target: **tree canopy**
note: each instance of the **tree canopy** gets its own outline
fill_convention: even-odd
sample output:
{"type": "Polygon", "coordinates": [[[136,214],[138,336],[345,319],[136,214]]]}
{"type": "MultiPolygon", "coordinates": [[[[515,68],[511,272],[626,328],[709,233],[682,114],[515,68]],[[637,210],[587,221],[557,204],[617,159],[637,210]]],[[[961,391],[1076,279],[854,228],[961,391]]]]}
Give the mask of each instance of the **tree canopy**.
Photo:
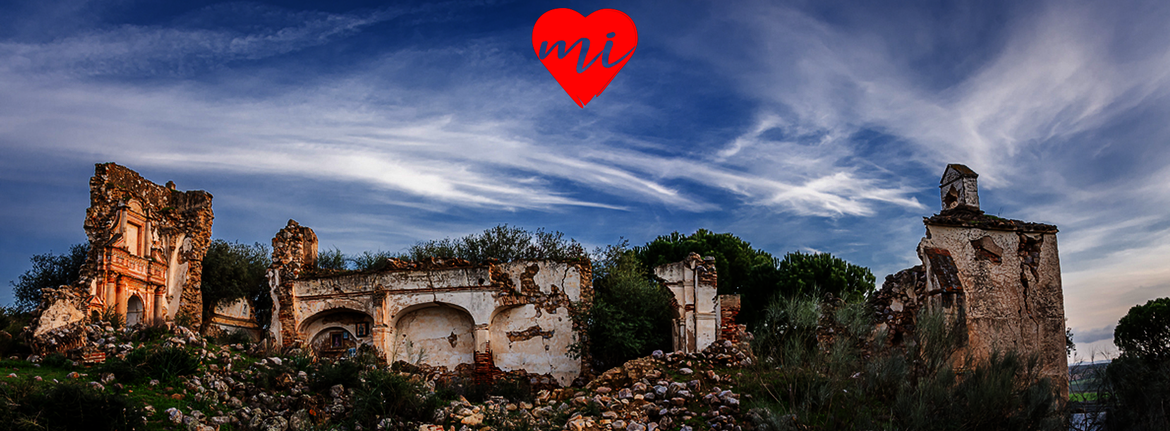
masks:
{"type": "Polygon", "coordinates": [[[80,269],[86,260],[89,249],[88,243],[79,243],[71,246],[67,252],[59,255],[49,253],[34,255],[30,259],[33,265],[31,269],[22,274],[17,282],[9,282],[13,287],[16,308],[23,311],[31,310],[39,304],[43,288],[56,288],[62,285],[70,285],[79,280],[80,269]]]}
{"type": "Polygon", "coordinates": [[[504,262],[523,260],[567,260],[582,259],[587,257],[584,247],[572,238],[566,239],[564,234],[558,231],[546,232],[542,229],[532,231],[504,224],[486,229],[481,233],[468,235],[460,238],[449,238],[420,242],[410,247],[404,257],[413,260],[419,260],[431,257],[458,258],[478,262],[494,259],[504,262]]]}
{"type": "Polygon", "coordinates": [[[210,322],[210,316],[217,306],[243,298],[250,300],[256,320],[262,325],[267,323],[272,306],[266,275],[266,271],[271,262],[270,252],[267,246],[260,243],[250,245],[215,239],[210,245],[203,261],[201,289],[203,303],[204,325],[210,322]]]}
{"type": "Polygon", "coordinates": [[[1114,331],[1114,342],[1124,355],[1155,360],[1170,359],[1170,298],[1160,298],[1149,301],[1145,304],[1132,307],[1127,314],[1119,321],[1114,331]]]}
{"type": "Polygon", "coordinates": [[[715,233],[701,229],[688,236],[677,232],[659,237],[643,246],[634,248],[635,255],[650,269],[659,265],[680,261],[692,252],[705,256],[714,256],[718,279],[718,293],[723,294],[740,294],[742,306],[738,319],[754,328],[761,316],[764,306],[778,295],[790,297],[795,295],[828,294],[847,299],[858,299],[874,288],[875,278],[867,268],[851,264],[827,253],[806,254],[799,252],[788,253],[782,261],[765,251],[753,248],[750,243],[730,233],[715,233]]]}

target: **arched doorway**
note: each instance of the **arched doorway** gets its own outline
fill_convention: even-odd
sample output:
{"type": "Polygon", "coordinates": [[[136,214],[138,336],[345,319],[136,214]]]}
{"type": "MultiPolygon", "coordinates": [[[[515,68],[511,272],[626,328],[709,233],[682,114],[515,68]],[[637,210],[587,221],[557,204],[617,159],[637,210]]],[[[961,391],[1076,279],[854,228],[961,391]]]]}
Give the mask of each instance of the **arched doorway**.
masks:
{"type": "Polygon", "coordinates": [[[412,363],[423,363],[435,366],[444,366],[451,370],[460,364],[474,364],[475,341],[474,336],[474,321],[468,312],[460,308],[440,303],[430,303],[401,312],[395,326],[395,335],[389,356],[391,362],[401,360],[412,363]]]}
{"type": "Polygon", "coordinates": [[[143,317],[144,307],[143,301],[140,299],[138,295],[134,295],[129,298],[127,304],[126,323],[129,327],[135,325],[141,322],[143,317]]]}
{"type": "Polygon", "coordinates": [[[345,308],[339,308],[320,312],[303,321],[300,327],[300,332],[305,335],[313,352],[319,356],[340,356],[361,345],[372,342],[371,328],[373,321],[372,317],[363,312],[345,308]]]}

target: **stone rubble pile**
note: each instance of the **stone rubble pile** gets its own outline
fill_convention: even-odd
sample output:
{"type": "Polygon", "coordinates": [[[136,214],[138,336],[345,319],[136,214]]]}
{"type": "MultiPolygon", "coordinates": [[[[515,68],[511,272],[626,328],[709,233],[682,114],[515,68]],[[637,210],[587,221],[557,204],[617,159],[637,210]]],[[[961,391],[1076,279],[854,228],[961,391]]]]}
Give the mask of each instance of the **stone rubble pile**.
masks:
{"type": "MultiPolygon", "coordinates": [[[[736,431],[753,428],[740,411],[741,397],[733,388],[740,367],[751,365],[754,359],[745,345],[720,340],[701,352],[688,354],[656,352],[605,372],[582,388],[558,388],[548,384],[548,376],[520,374],[504,377],[530,380],[535,394],[533,402],[515,401],[494,395],[481,403],[472,403],[461,397],[436,411],[433,424],[404,423],[392,418],[383,419],[375,429],[415,429],[422,431],[489,431],[494,428],[584,431],[655,431],[661,429],[736,431]]],[[[293,367],[294,358],[269,357],[254,360],[261,353],[255,345],[216,346],[186,328],[176,327],[162,337],[161,345],[189,348],[201,361],[206,372],[182,378],[181,383],[169,388],[154,379],[149,384],[156,391],[177,400],[188,399],[215,411],[166,409],[161,416],[172,426],[191,431],[243,430],[292,431],[312,429],[320,423],[347,416],[353,408],[353,389],[337,385],[319,394],[309,388],[310,375],[293,367]]],[[[120,358],[145,345],[135,330],[90,324],[80,329],[89,342],[87,349],[120,358]]],[[[396,367],[433,391],[440,380],[452,377],[436,369],[400,364],[396,367]]],[[[121,388],[113,374],[75,375],[70,378],[95,380],[88,384],[101,390],[114,386],[121,388]]],[[[153,406],[145,406],[148,415],[157,412],[153,406]]],[[[28,359],[36,363],[41,358],[34,356],[28,359]]]]}

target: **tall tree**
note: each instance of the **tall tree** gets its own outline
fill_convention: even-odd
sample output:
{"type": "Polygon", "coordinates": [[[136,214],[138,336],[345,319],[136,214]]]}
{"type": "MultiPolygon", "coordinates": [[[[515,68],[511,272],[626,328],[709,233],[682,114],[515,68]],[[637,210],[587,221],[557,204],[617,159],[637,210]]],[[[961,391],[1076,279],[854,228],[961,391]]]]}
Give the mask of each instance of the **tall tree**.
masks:
{"type": "Polygon", "coordinates": [[[16,303],[15,307],[23,311],[29,311],[39,304],[43,288],[56,288],[62,285],[70,285],[78,281],[81,267],[87,258],[89,247],[88,243],[82,243],[71,246],[68,252],[60,255],[49,253],[35,255],[30,258],[33,267],[21,275],[18,282],[9,281],[13,288],[13,292],[16,303]]]}
{"type": "Polygon", "coordinates": [[[1114,331],[1114,342],[1124,355],[1157,361],[1170,359],[1170,297],[1150,300],[1145,304],[1132,307],[1127,314],[1118,323],[1114,331]]]}
{"type": "Polygon", "coordinates": [[[795,293],[824,295],[828,294],[849,300],[855,300],[863,298],[865,294],[873,290],[875,285],[875,277],[868,268],[851,264],[828,253],[819,253],[807,254],[799,252],[794,252],[786,255],[778,266],[777,290],[788,294],[795,293]]]}

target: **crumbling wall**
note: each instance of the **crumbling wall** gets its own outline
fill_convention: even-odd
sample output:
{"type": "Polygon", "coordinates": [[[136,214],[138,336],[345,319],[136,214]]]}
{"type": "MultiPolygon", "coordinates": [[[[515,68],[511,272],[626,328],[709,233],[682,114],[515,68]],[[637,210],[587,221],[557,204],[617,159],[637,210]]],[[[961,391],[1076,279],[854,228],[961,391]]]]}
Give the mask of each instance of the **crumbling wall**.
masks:
{"type": "Polygon", "coordinates": [[[879,321],[878,330],[886,329],[895,344],[914,331],[918,310],[927,307],[940,310],[965,335],[964,348],[955,356],[959,364],[968,354],[976,361],[986,361],[993,352],[1014,351],[1024,355],[1038,355],[1042,376],[1051,379],[1062,399],[1067,399],[1068,381],[1062,285],[1055,226],[1000,218],[984,214],[979,208],[976,174],[964,165],[947,165],[940,187],[943,211],[924,220],[927,236],[919,243],[918,254],[923,264],[887,277],[883,287],[871,300],[879,321]]]}
{"type": "Polygon", "coordinates": [[[905,339],[915,331],[918,313],[926,304],[928,297],[925,271],[922,264],[887,276],[881,288],[870,300],[876,312],[877,330],[887,332],[888,339],[895,345],[901,345],[905,339]]]}
{"type": "Polygon", "coordinates": [[[113,163],[95,165],[95,175],[90,179],[91,205],[87,210],[84,226],[91,247],[77,282],[69,286],[72,295],[54,294],[44,296],[29,331],[34,339],[56,329],[79,322],[85,316],[111,309],[125,315],[136,310],[143,323],[171,321],[182,315],[195,327],[202,322],[202,302],[200,284],[203,258],[209,245],[213,220],[212,195],[203,191],[178,191],[173,183],[161,186],[149,181],[130,169],[113,163]],[[143,309],[127,309],[127,302],[136,296],[143,309]]]}
{"type": "Polygon", "coordinates": [[[280,230],[272,240],[272,262],[267,273],[273,306],[269,328],[275,346],[288,347],[296,344],[299,340],[297,336],[297,322],[294,316],[294,298],[292,294],[293,281],[303,272],[315,268],[317,256],[317,237],[311,228],[301,226],[294,220],[290,219],[285,227],[280,230]]]}
{"type": "Polygon", "coordinates": [[[270,333],[282,346],[306,346],[328,328],[319,323],[327,316],[343,313],[368,319],[371,324],[369,336],[355,336],[356,343],[372,345],[392,360],[404,360],[430,366],[441,366],[451,370],[473,368],[478,376],[490,379],[506,371],[522,370],[532,375],[546,375],[565,386],[587,371],[588,357],[571,358],[568,351],[585,330],[583,322],[572,317],[586,314],[593,300],[589,261],[531,261],[476,264],[460,259],[430,259],[419,261],[389,260],[377,271],[324,271],[315,269],[308,259],[316,255],[316,237],[311,229],[291,223],[273,239],[273,264],[268,274],[276,307],[270,333]]]}
{"type": "Polygon", "coordinates": [[[700,351],[719,337],[720,324],[716,294],[717,290],[717,276],[714,258],[702,258],[696,253],[690,253],[688,257],[682,261],[658,266],[654,268],[655,276],[661,280],[673,294],[676,308],[672,338],[674,351],[687,353],[700,351]]]}
{"type": "Polygon", "coordinates": [[[257,341],[262,337],[260,324],[255,319],[254,308],[251,302],[244,297],[234,301],[221,303],[212,311],[212,315],[207,317],[210,321],[208,333],[223,333],[244,332],[257,341]]]}
{"type": "MultiPolygon", "coordinates": [[[[985,360],[995,351],[1013,350],[1025,354],[1038,354],[1041,362],[1041,374],[1052,379],[1062,393],[1067,393],[1067,359],[1065,349],[1065,326],[1059,261],[1055,226],[1018,223],[1002,223],[985,217],[951,218],[933,218],[926,221],[928,233],[919,246],[920,253],[926,254],[932,250],[944,250],[949,253],[965,304],[947,313],[960,319],[960,326],[965,327],[967,336],[967,351],[977,360],[985,360]]],[[[928,292],[944,290],[948,282],[933,271],[936,267],[930,258],[926,258],[928,292]]],[[[938,302],[945,307],[949,304],[938,302]]]]}

